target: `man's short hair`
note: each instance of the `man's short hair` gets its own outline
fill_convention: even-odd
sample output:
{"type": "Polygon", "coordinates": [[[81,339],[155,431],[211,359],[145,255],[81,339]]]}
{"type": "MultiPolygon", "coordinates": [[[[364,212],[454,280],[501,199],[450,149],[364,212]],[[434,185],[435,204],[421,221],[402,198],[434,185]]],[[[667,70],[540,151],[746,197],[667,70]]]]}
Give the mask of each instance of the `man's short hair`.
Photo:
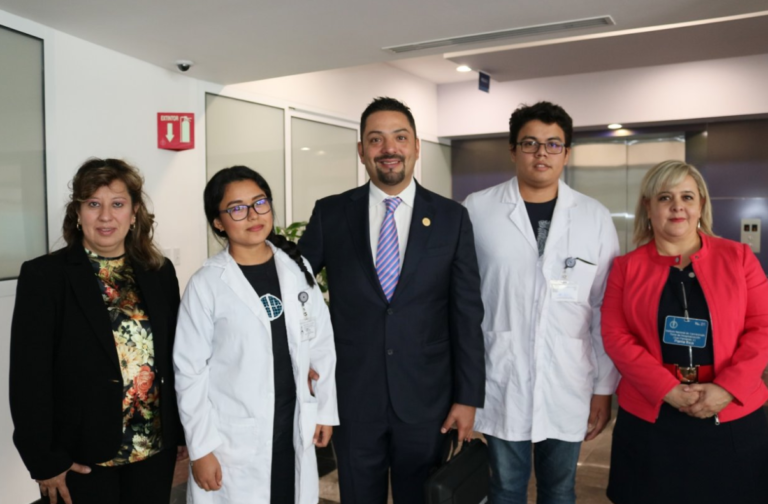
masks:
{"type": "Polygon", "coordinates": [[[533,120],[538,120],[546,124],[556,124],[561,127],[565,135],[564,142],[566,147],[570,147],[572,139],[573,129],[572,119],[563,108],[558,105],[546,101],[542,101],[530,106],[526,105],[522,105],[513,112],[509,121],[510,132],[509,143],[513,148],[516,146],[519,133],[525,124],[533,120]]]}
{"type": "Polygon", "coordinates": [[[410,109],[408,106],[396,99],[388,97],[376,97],[368,106],[361,115],[360,129],[361,139],[364,133],[367,119],[371,114],[382,111],[390,111],[399,112],[405,115],[413,131],[415,137],[417,137],[416,130],[415,121],[410,109]]]}

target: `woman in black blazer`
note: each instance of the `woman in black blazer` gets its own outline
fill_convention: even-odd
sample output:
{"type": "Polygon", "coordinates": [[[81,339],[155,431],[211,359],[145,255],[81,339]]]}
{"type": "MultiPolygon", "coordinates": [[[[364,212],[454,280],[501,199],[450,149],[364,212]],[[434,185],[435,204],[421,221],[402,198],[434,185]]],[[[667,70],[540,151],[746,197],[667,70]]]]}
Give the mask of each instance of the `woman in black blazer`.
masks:
{"type": "Polygon", "coordinates": [[[179,286],[173,266],[152,243],[154,216],[145,208],[142,177],[135,168],[117,159],[90,159],[79,169],[72,182],[72,193],[62,225],[66,247],[22,264],[11,330],[10,403],[14,427],[14,442],[25,464],[49,502],[71,504],[168,503],[176,458],[184,457],[183,436],[177,412],[172,363],[172,350],[179,299],[179,286]]]}

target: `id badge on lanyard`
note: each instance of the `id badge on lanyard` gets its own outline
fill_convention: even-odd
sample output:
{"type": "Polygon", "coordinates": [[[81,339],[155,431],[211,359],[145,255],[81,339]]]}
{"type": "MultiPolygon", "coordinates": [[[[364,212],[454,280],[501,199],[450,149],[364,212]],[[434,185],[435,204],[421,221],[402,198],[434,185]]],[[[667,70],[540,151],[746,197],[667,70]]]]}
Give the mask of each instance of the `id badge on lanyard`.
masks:
{"type": "Polygon", "coordinates": [[[579,289],[579,284],[568,279],[568,271],[576,266],[578,260],[590,265],[595,266],[595,264],[580,258],[568,257],[565,261],[565,265],[561,279],[557,280],[550,280],[550,287],[553,300],[559,302],[574,302],[578,301],[579,289]]]}
{"type": "Polygon", "coordinates": [[[316,336],[316,327],[314,319],[308,316],[305,305],[309,298],[307,291],[301,291],[298,296],[298,298],[301,304],[302,314],[302,318],[300,322],[300,331],[301,341],[308,341],[314,339],[316,336]]]}

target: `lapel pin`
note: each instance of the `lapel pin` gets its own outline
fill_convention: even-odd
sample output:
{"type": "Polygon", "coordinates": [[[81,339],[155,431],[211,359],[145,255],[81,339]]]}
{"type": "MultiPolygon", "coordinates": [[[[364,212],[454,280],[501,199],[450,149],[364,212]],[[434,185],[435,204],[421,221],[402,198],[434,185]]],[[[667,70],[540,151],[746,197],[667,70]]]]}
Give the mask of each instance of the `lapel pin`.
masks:
{"type": "Polygon", "coordinates": [[[422,224],[426,227],[428,227],[431,225],[431,221],[428,217],[424,217],[422,220],[422,224]]]}

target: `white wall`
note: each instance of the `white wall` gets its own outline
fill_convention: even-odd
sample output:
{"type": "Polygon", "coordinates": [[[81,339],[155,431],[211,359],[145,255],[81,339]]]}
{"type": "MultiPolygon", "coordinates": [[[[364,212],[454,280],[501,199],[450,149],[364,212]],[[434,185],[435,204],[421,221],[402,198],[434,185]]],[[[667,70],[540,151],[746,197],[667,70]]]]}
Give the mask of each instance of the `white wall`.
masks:
{"type": "MultiPolygon", "coordinates": [[[[201,83],[185,76],[159,68],[4,12],[0,10],[0,24],[45,40],[46,104],[47,190],[50,248],[61,248],[60,231],[63,209],[68,197],[67,184],[79,166],[90,156],[123,158],[139,167],[146,179],[146,191],[153,202],[157,223],[156,238],[162,248],[180,248],[181,264],[177,268],[182,286],[205,259],[205,221],[202,206],[202,193],[205,181],[205,165],[201,83]],[[156,112],[196,112],[196,149],[178,153],[156,149],[156,112]]],[[[26,504],[39,498],[37,486],[29,477],[12,443],[12,425],[8,408],[8,356],[11,317],[14,303],[15,281],[0,282],[0,502],[26,504]]]]}
{"type": "Polygon", "coordinates": [[[438,135],[448,137],[507,132],[510,113],[521,103],[532,104],[540,100],[547,100],[562,105],[573,118],[575,126],[603,126],[615,122],[626,124],[668,121],[687,121],[699,119],[768,113],[768,94],[765,90],[768,79],[768,54],[753,56],[557,77],[500,83],[492,81],[490,93],[479,92],[475,82],[440,85],[438,89],[438,135]]]}
{"type": "Polygon", "coordinates": [[[226,86],[224,91],[233,90],[246,92],[255,96],[264,96],[283,100],[293,106],[319,112],[358,123],[361,113],[374,97],[389,96],[400,100],[410,107],[414,116],[419,136],[437,137],[438,117],[437,85],[388,64],[374,64],[363,66],[304,74],[226,86]]]}

